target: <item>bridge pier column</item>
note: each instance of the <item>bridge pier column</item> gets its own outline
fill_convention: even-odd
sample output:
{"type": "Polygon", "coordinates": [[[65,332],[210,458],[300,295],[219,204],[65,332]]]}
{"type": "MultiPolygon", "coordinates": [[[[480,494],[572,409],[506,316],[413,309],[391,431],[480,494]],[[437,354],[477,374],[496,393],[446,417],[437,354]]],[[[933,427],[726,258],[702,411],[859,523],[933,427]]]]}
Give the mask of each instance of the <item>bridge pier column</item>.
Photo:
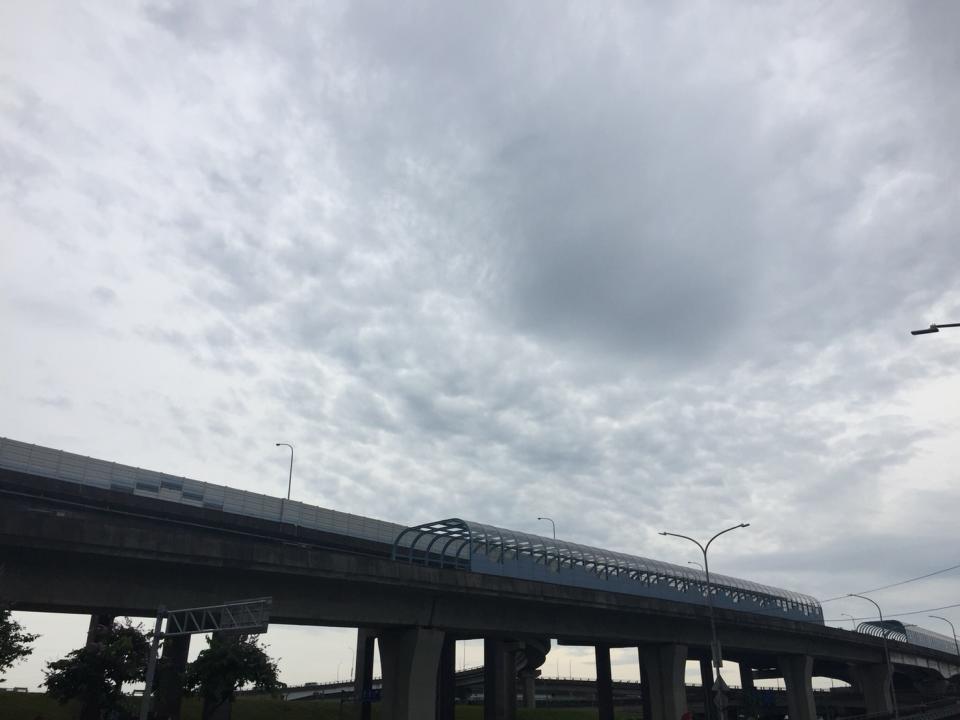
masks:
{"type": "Polygon", "coordinates": [[[370,697],[373,685],[373,670],[376,635],[375,631],[364,628],[358,628],[356,644],[356,651],[354,689],[355,699],[360,705],[360,720],[371,720],[371,704],[370,697]]]}
{"type": "Polygon", "coordinates": [[[816,711],[812,685],[812,677],[813,657],[805,655],[784,655],[778,657],[778,664],[783,676],[787,693],[788,713],[790,720],[816,720],[816,711]]]}
{"type": "Polygon", "coordinates": [[[606,645],[595,645],[597,699],[598,703],[598,720],[614,720],[614,712],[610,647],[606,645]]]}
{"type": "Polygon", "coordinates": [[[444,640],[440,657],[437,681],[437,701],[436,720],[454,720],[456,696],[456,669],[455,665],[456,657],[456,638],[448,635],[444,640]]]}
{"type": "Polygon", "coordinates": [[[157,672],[156,720],[180,720],[184,680],[186,674],[191,635],[180,635],[171,637],[165,637],[162,641],[162,655],[158,663],[157,672]]]}
{"type": "Polygon", "coordinates": [[[869,664],[867,665],[855,665],[851,667],[853,678],[864,698],[866,714],[892,713],[893,709],[889,671],[886,664],[869,664]]]}
{"type": "Polygon", "coordinates": [[[645,715],[646,720],[679,720],[687,710],[684,672],[687,655],[687,645],[667,644],[665,645],[645,645],[639,647],[639,661],[643,680],[642,689],[645,713],[649,705],[649,715],[645,715]]]}
{"type": "Polygon", "coordinates": [[[706,720],[715,720],[716,716],[716,709],[713,700],[713,675],[711,659],[706,658],[699,661],[699,666],[703,693],[704,713],[706,720]]]}
{"type": "Polygon", "coordinates": [[[747,663],[739,662],[739,670],[740,682],[742,690],[742,704],[740,709],[743,715],[748,718],[753,717],[757,717],[759,708],[753,674],[753,670],[747,663]]]}
{"type": "Polygon", "coordinates": [[[100,613],[91,615],[88,627],[86,642],[87,646],[98,642],[99,635],[112,627],[116,616],[111,613],[100,613]]]}
{"type": "Polygon", "coordinates": [[[530,670],[528,669],[521,674],[521,678],[523,683],[522,691],[523,703],[524,708],[531,709],[536,709],[536,670],[530,670]]]}
{"type": "Polygon", "coordinates": [[[436,715],[437,680],[440,658],[443,649],[444,635],[442,631],[419,627],[383,631],[379,636],[382,673],[383,677],[382,720],[428,720],[436,715]]]}
{"type": "MultiPolygon", "coordinates": [[[[101,635],[112,627],[116,615],[109,613],[98,613],[90,616],[86,640],[86,645],[89,646],[98,642],[101,635]]],[[[100,716],[100,708],[85,703],[81,706],[79,716],[81,720],[99,720],[100,716]]]]}
{"type": "Polygon", "coordinates": [[[484,699],[483,720],[514,720],[516,716],[516,650],[513,644],[499,639],[486,638],[484,642],[484,699]]]}

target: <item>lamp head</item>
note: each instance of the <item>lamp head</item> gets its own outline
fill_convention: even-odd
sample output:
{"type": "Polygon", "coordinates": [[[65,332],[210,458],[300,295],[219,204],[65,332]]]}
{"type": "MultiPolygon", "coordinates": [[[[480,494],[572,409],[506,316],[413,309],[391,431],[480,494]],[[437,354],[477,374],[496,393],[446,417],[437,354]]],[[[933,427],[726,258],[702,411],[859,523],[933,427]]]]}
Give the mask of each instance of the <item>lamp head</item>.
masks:
{"type": "Polygon", "coordinates": [[[658,533],[658,534],[662,536],[666,536],[668,533],[666,531],[662,531],[658,533]]]}
{"type": "Polygon", "coordinates": [[[739,527],[744,528],[749,527],[750,525],[750,523],[741,523],[739,527]]]}
{"type": "Polygon", "coordinates": [[[937,325],[933,324],[929,328],[918,330],[911,331],[911,335],[918,335],[935,333],[939,333],[939,329],[937,325]]]}

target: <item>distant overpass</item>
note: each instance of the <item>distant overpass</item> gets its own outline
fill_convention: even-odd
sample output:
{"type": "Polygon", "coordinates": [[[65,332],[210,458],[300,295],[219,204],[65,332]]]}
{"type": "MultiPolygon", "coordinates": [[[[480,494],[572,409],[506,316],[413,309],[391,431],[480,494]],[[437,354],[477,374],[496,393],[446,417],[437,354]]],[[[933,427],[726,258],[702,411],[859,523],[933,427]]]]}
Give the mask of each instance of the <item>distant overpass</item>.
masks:
{"type": "MultiPolygon", "coordinates": [[[[117,466],[117,477],[133,477],[132,484],[98,486],[61,478],[56,467],[25,466],[4,459],[0,448],[0,560],[4,568],[4,593],[19,609],[101,615],[153,615],[158,606],[190,607],[246,597],[273,596],[274,622],[362,628],[357,667],[361,685],[370,690],[373,641],[379,642],[384,677],[383,706],[384,718],[451,718],[455,691],[452,645],[458,639],[483,638],[485,718],[510,718],[518,693],[535,702],[536,667],[549,649],[549,640],[595,647],[598,670],[597,690],[602,720],[612,713],[613,687],[608,667],[610,647],[638,647],[649,718],[676,720],[688,705],[684,681],[685,660],[707,661],[710,641],[706,607],[690,602],[472,572],[395,561],[380,521],[370,521],[371,532],[347,534],[293,524],[282,506],[279,520],[229,512],[224,506],[190,505],[163,498],[163,475],[138,494],[136,469],[117,466]]],[[[882,639],[812,623],[722,608],[715,613],[725,658],[742,664],[744,686],[752,685],[754,674],[779,674],[784,680],[792,719],[814,720],[817,711],[810,679],[815,675],[845,680],[859,687],[866,711],[882,712],[891,706],[882,639]]],[[[933,687],[960,672],[955,654],[891,641],[897,687],[933,687]]],[[[185,478],[174,492],[184,495],[185,478]]],[[[335,512],[313,507],[314,514],[335,512]]]]}

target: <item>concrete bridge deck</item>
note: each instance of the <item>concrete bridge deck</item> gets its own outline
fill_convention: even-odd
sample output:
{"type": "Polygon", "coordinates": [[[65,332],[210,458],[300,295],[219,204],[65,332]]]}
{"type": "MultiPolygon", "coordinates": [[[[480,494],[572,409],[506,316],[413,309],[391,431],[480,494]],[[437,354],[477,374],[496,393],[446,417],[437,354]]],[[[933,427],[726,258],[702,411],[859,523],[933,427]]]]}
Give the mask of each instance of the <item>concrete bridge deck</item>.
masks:
{"type": "MultiPolygon", "coordinates": [[[[245,597],[272,596],[276,623],[362,627],[379,637],[387,681],[386,693],[393,717],[423,717],[425,706],[434,709],[437,679],[417,666],[421,655],[427,667],[437,667],[444,643],[456,638],[480,638],[501,643],[548,638],[605,649],[632,646],[646,649],[645,673],[662,686],[661,694],[650,693],[661,716],[670,718],[685,701],[678,662],[706,657],[710,640],[707,612],[700,605],[393,562],[382,543],[333,535],[277,522],[191,507],[0,469],[0,561],[4,568],[4,592],[20,609],[63,612],[152,615],[158,607],[192,607],[245,597]],[[396,656],[395,671],[388,672],[391,653],[396,656]]],[[[872,705],[883,707],[889,690],[875,669],[884,666],[883,640],[820,625],[719,609],[715,615],[725,657],[751,668],[776,668],[797,694],[793,716],[812,720],[812,674],[857,682],[875,695],[872,705]]],[[[949,677],[960,672],[956,656],[915,646],[891,642],[897,661],[898,682],[923,676],[949,677]]]]}

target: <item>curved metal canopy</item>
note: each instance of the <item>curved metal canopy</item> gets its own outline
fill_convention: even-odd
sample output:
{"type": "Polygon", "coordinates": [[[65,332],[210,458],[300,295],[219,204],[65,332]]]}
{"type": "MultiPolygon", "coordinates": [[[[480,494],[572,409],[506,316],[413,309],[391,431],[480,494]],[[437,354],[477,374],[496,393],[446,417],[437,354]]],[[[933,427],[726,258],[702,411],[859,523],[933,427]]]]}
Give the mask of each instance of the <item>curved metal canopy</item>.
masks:
{"type": "MultiPolygon", "coordinates": [[[[398,535],[393,545],[393,555],[396,560],[443,568],[455,568],[561,584],[600,588],[611,591],[668,598],[701,604],[706,604],[706,577],[703,571],[650,559],[455,518],[451,518],[406,528],[398,535]]],[[[822,611],[816,599],[810,596],[724,575],[711,574],[711,586],[714,605],[822,623],[822,611]]]]}
{"type": "Polygon", "coordinates": [[[860,623],[857,628],[858,632],[939,650],[954,655],[956,654],[956,644],[953,638],[949,637],[914,624],[910,624],[895,620],[886,620],[882,621],[872,621],[860,623]]]}

